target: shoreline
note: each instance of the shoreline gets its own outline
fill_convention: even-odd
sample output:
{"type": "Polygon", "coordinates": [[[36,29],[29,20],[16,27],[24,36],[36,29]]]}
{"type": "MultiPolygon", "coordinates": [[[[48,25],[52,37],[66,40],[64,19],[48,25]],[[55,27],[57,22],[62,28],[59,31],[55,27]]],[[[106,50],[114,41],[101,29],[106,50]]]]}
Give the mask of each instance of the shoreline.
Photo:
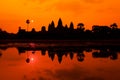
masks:
{"type": "Polygon", "coordinates": [[[3,46],[21,46],[25,47],[25,46],[29,47],[30,45],[28,44],[35,44],[36,47],[71,47],[69,46],[74,47],[90,47],[95,46],[93,47],[97,46],[95,47],[99,46],[98,47],[102,46],[100,47],[105,46],[103,47],[107,46],[105,47],[114,46],[120,46],[120,40],[0,40],[0,47],[3,46]]]}

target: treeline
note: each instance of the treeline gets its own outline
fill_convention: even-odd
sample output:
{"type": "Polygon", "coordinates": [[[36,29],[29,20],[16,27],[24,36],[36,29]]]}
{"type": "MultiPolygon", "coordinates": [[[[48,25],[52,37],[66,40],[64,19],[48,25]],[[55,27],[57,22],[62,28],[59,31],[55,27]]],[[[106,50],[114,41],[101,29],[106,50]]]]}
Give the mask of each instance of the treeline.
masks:
{"type": "MultiPolygon", "coordinates": [[[[28,51],[32,51],[32,54],[36,54],[36,51],[41,51],[41,55],[46,56],[44,55],[48,55],[48,56],[53,62],[55,59],[55,55],[58,59],[59,63],[61,63],[63,59],[63,55],[64,57],[68,57],[72,60],[73,60],[75,56],[79,62],[85,61],[84,60],[85,56],[86,57],[84,53],[84,52],[88,52],[88,53],[92,52],[92,57],[95,58],[111,58],[109,59],[114,60],[118,59],[118,53],[120,52],[120,48],[118,47],[99,47],[95,48],[94,46],[94,48],[90,47],[56,47],[42,48],[34,48],[36,49],[32,48],[29,48],[17,47],[19,55],[20,55],[28,51]],[[47,54],[46,52],[47,50],[47,54]]],[[[29,58],[28,56],[27,60],[29,58]]]]}
{"type": "Polygon", "coordinates": [[[17,33],[15,34],[11,34],[5,31],[2,31],[0,28],[0,39],[22,39],[37,40],[46,40],[44,39],[51,40],[95,40],[100,39],[98,40],[102,39],[100,40],[107,39],[120,39],[120,30],[117,25],[118,24],[114,23],[109,26],[104,26],[94,25],[92,26],[92,30],[86,30],[84,24],[82,23],[78,23],[77,27],[75,30],[74,25],[72,21],[69,26],[67,25],[63,26],[62,20],[60,19],[59,18],[57,26],[55,26],[54,21],[51,22],[48,27],[48,29],[47,31],[45,26],[42,26],[41,31],[36,31],[34,27],[31,31],[26,31],[25,29],[21,29],[21,27],[19,27],[19,29],[17,33]]]}

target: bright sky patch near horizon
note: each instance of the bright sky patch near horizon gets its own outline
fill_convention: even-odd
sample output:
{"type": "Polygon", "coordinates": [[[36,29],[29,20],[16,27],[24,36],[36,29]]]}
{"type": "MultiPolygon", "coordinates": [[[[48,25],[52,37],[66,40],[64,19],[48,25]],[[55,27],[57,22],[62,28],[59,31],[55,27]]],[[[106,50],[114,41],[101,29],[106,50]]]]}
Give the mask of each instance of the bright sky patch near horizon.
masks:
{"type": "Polygon", "coordinates": [[[33,28],[35,28],[37,32],[38,31],[40,30],[42,26],[44,26],[48,27],[49,23],[51,23],[52,19],[55,23],[55,25],[57,25],[58,19],[61,17],[64,25],[67,24],[69,25],[71,21],[74,23],[75,28],[77,27],[76,25],[81,22],[85,24],[85,28],[87,29],[91,29],[92,25],[109,25],[115,22],[119,25],[120,25],[120,5],[120,1],[118,0],[80,0],[63,0],[65,1],[59,0],[1,0],[0,3],[0,28],[7,31],[7,32],[11,32],[15,33],[18,31],[18,27],[20,26],[24,29],[26,29],[27,26],[25,22],[27,18],[28,19],[33,20],[33,23],[30,24],[29,29],[30,30],[33,28]]]}

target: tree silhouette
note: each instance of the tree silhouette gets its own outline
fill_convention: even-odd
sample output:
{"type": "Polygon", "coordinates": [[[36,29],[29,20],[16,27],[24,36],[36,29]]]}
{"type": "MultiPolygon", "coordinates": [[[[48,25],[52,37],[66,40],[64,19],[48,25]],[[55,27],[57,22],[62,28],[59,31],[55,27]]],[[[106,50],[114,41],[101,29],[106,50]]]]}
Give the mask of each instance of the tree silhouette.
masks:
{"type": "Polygon", "coordinates": [[[85,55],[82,53],[77,53],[77,60],[81,62],[85,60],[84,59],[85,55]]]}
{"type": "Polygon", "coordinates": [[[114,23],[109,26],[113,29],[117,29],[118,27],[116,23],[114,23]]]}
{"type": "Polygon", "coordinates": [[[46,27],[44,26],[43,25],[41,31],[44,32],[46,32],[46,27]]]}
{"type": "Polygon", "coordinates": [[[92,31],[96,33],[100,32],[99,26],[97,25],[93,25],[92,27],[92,31]]]}
{"type": "Polygon", "coordinates": [[[120,34],[120,28],[117,27],[119,26],[115,23],[111,24],[108,28],[108,26],[102,26],[96,25],[92,26],[92,30],[85,30],[84,25],[83,23],[78,23],[77,28],[78,29],[74,29],[74,25],[72,21],[69,26],[65,25],[64,27],[63,25],[61,17],[60,19],[59,17],[58,24],[59,25],[55,26],[54,21],[51,22],[48,27],[48,31],[46,31],[46,27],[44,26],[41,27],[41,31],[35,31],[34,27],[31,32],[28,32],[28,28],[30,23],[30,20],[28,19],[26,20],[27,28],[27,32],[25,29],[21,29],[21,27],[19,27],[19,29],[17,33],[18,34],[10,33],[5,32],[7,31],[2,31],[0,28],[0,39],[7,39],[5,40],[9,39],[13,40],[14,39],[23,39],[21,40],[26,39],[48,39],[48,40],[50,39],[53,40],[51,39],[55,40],[53,39],[58,40],[86,40],[84,39],[89,40],[87,39],[92,40],[99,40],[97,39],[102,40],[104,39],[109,40],[107,39],[115,40],[120,39],[120,36],[117,34],[120,34]]]}
{"type": "Polygon", "coordinates": [[[31,32],[36,32],[35,27],[34,29],[33,27],[31,32]]]}
{"type": "Polygon", "coordinates": [[[78,23],[77,27],[78,26],[77,30],[78,29],[81,29],[79,30],[84,31],[85,27],[84,29],[84,24],[82,23],[78,23]]]}
{"type": "Polygon", "coordinates": [[[26,21],[27,26],[27,30],[28,32],[29,23],[30,25],[30,20],[28,18],[26,21]]]}

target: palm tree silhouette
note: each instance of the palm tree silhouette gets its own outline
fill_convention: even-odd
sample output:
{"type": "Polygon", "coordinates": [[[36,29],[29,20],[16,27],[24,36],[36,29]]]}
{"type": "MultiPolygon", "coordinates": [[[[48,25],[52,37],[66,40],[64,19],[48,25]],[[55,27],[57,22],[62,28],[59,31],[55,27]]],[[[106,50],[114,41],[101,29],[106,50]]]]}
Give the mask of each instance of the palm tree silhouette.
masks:
{"type": "Polygon", "coordinates": [[[28,18],[26,21],[27,26],[27,30],[28,32],[29,23],[30,25],[30,20],[28,18]]]}
{"type": "Polygon", "coordinates": [[[27,58],[26,61],[28,63],[30,63],[30,58],[27,58]]]}

